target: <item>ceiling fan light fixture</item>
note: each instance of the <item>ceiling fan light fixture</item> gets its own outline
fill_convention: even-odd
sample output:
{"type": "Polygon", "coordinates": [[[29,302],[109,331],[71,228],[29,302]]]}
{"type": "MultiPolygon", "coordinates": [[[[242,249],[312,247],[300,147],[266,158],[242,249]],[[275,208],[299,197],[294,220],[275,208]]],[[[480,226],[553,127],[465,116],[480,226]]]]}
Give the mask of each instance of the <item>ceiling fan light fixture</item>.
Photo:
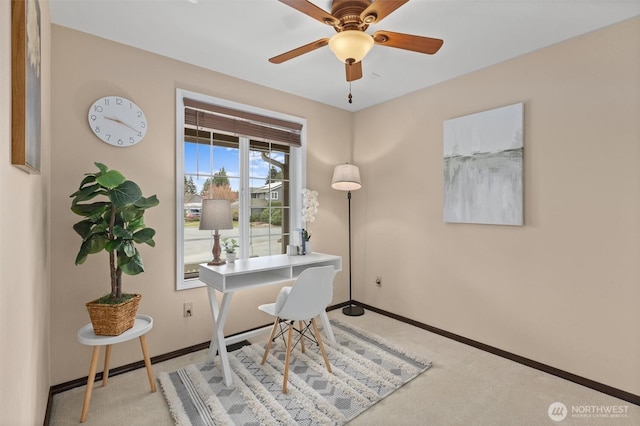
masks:
{"type": "Polygon", "coordinates": [[[368,34],[362,31],[356,30],[346,30],[337,33],[329,39],[329,47],[339,60],[344,63],[352,62],[355,63],[361,61],[367,54],[373,46],[374,42],[373,38],[368,34]]]}

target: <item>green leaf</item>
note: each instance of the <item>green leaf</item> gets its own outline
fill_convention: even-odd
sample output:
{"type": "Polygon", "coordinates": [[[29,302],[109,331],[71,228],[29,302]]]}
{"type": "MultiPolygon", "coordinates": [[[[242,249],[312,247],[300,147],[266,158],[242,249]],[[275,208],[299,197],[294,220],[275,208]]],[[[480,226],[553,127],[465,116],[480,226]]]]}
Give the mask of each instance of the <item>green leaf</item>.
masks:
{"type": "Polygon", "coordinates": [[[104,234],[105,238],[107,238],[108,227],[108,223],[101,218],[103,217],[100,217],[98,221],[97,220],[91,232],[93,234],[104,234]]]}
{"type": "Polygon", "coordinates": [[[95,164],[103,175],[105,173],[108,171],[108,167],[107,166],[103,164],[98,162],[94,162],[94,166],[95,164]]]}
{"type": "Polygon", "coordinates": [[[87,219],[77,223],[73,225],[73,228],[80,237],[84,240],[88,237],[91,233],[92,228],[94,225],[92,221],[87,219]]]}
{"type": "Polygon", "coordinates": [[[88,256],[88,253],[83,251],[82,249],[78,252],[75,262],[76,265],[80,265],[84,263],[86,260],[88,256]]]}
{"type": "Polygon", "coordinates": [[[118,256],[118,264],[121,269],[125,274],[130,275],[136,275],[144,272],[144,266],[141,258],[137,252],[136,255],[130,258],[118,256]]]}
{"type": "Polygon", "coordinates": [[[91,237],[86,240],[83,244],[88,246],[89,254],[94,254],[99,252],[103,250],[105,246],[108,241],[109,240],[102,235],[97,234],[93,234],[91,237]]]}
{"type": "Polygon", "coordinates": [[[71,210],[75,213],[81,216],[88,217],[92,217],[102,215],[105,211],[109,204],[108,202],[96,202],[89,204],[78,204],[72,205],[71,210]]]}
{"type": "Polygon", "coordinates": [[[91,254],[97,253],[103,250],[108,240],[107,240],[101,236],[93,236],[88,239],[84,241],[81,245],[79,252],[76,259],[76,265],[84,263],[88,255],[91,254]]]}
{"type": "Polygon", "coordinates": [[[97,177],[97,182],[102,186],[108,189],[112,189],[117,187],[127,180],[120,172],[114,170],[110,170],[97,177]]]}
{"type": "Polygon", "coordinates": [[[122,250],[126,256],[131,258],[137,254],[137,251],[133,244],[130,240],[125,240],[122,247],[122,250]]]}
{"type": "Polygon", "coordinates": [[[92,173],[90,174],[86,174],[81,183],[79,187],[80,188],[82,188],[84,186],[89,183],[95,182],[96,178],[96,175],[92,173]]]}
{"type": "Polygon", "coordinates": [[[131,181],[125,181],[110,191],[109,196],[110,200],[117,208],[121,208],[126,207],[133,204],[141,198],[142,194],[141,190],[137,184],[131,181]]]}
{"type": "Polygon", "coordinates": [[[142,197],[135,203],[136,207],[144,209],[147,209],[158,205],[159,204],[159,200],[158,200],[156,195],[146,198],[142,197]]]}
{"type": "Polygon", "coordinates": [[[74,193],[75,197],[73,201],[74,204],[92,199],[99,195],[104,194],[99,184],[95,184],[82,188],[74,193]]]}
{"type": "Polygon", "coordinates": [[[144,213],[144,210],[139,210],[134,204],[128,206],[121,209],[122,218],[125,222],[130,223],[142,217],[144,213]]]}
{"type": "Polygon", "coordinates": [[[154,229],[150,228],[145,228],[133,234],[133,240],[137,243],[146,243],[146,242],[154,237],[156,232],[154,229]]]}
{"type": "Polygon", "coordinates": [[[122,239],[131,240],[133,237],[133,233],[130,231],[126,229],[121,226],[114,226],[113,231],[113,235],[117,237],[122,239]]]}
{"type": "Polygon", "coordinates": [[[134,232],[145,227],[144,219],[142,215],[140,215],[140,217],[133,219],[128,223],[127,228],[129,231],[134,232]]]}
{"type": "Polygon", "coordinates": [[[105,247],[105,251],[111,252],[115,250],[116,252],[120,250],[122,246],[123,242],[123,240],[111,240],[109,241],[108,241],[105,247]]]}

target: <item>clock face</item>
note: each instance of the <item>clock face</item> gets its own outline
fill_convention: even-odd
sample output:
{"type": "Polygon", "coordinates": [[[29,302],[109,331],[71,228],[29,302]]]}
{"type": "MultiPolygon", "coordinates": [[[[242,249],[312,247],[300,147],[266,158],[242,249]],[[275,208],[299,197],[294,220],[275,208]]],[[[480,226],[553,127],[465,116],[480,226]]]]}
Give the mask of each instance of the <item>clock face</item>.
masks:
{"type": "Polygon", "coordinates": [[[144,137],[147,131],[147,120],[142,110],[133,102],[125,98],[117,96],[108,96],[96,100],[91,106],[88,113],[88,121],[91,128],[95,135],[108,144],[119,147],[126,147],[134,145],[141,141],[144,137]]]}

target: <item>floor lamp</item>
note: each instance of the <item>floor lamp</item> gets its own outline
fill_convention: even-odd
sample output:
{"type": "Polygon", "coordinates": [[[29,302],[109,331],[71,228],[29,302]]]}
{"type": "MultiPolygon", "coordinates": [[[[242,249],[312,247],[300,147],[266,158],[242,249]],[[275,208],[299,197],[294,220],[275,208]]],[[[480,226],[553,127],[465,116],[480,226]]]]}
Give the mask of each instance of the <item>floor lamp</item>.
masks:
{"type": "Polygon", "coordinates": [[[361,183],[359,171],[357,166],[348,163],[346,164],[335,166],[332,182],[332,188],[337,190],[348,191],[348,230],[349,252],[348,258],[349,264],[349,305],[343,308],[343,314],[350,316],[360,316],[364,314],[364,309],[360,306],[354,305],[352,295],[351,251],[351,191],[361,189],[361,183]]]}

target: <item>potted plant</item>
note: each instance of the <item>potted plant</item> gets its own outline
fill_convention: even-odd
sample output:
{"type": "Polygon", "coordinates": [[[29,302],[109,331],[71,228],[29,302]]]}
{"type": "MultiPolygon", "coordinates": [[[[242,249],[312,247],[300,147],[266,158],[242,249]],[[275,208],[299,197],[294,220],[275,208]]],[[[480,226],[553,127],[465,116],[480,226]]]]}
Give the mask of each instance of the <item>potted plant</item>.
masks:
{"type": "Polygon", "coordinates": [[[71,211],[85,218],[72,227],[83,239],[75,261],[76,266],[84,263],[88,255],[105,251],[109,253],[109,265],[111,288],[110,293],[86,304],[96,335],[118,335],[133,326],[141,294],[125,294],[122,290],[122,274],[135,275],[144,272],[144,264],[135,244],[144,243],[154,247],[155,230],[146,226],[143,217],[146,210],[159,204],[156,194],[147,198],[143,197],[140,187],[135,183],[126,179],[118,170],[110,170],[103,163],[93,163],[99,168],[98,172],[85,174],[77,191],[71,194],[72,200],[71,211]]]}
{"type": "Polygon", "coordinates": [[[222,248],[226,253],[226,260],[230,263],[234,263],[236,258],[236,249],[240,247],[237,240],[228,238],[222,238],[222,248]]]}

